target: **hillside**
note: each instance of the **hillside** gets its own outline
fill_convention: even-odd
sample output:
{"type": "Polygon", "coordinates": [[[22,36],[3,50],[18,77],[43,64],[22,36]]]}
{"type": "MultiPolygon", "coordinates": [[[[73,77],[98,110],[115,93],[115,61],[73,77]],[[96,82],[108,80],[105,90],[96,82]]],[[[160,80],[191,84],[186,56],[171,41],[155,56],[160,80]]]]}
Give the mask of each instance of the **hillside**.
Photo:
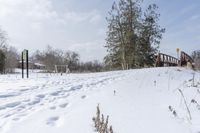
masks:
{"type": "Polygon", "coordinates": [[[94,133],[95,131],[94,124],[91,118],[96,115],[96,107],[99,103],[100,110],[105,116],[109,114],[109,125],[112,125],[115,133],[200,133],[200,73],[184,68],[174,67],[176,68],[151,68],[121,71],[106,72],[102,73],[80,74],[70,74],[61,76],[58,74],[31,74],[31,78],[22,80],[20,75],[0,75],[0,133],[94,133]],[[191,114],[191,121],[181,93],[182,92],[185,98],[191,114]],[[194,83],[195,87],[193,87],[193,73],[194,75],[194,83]]]}

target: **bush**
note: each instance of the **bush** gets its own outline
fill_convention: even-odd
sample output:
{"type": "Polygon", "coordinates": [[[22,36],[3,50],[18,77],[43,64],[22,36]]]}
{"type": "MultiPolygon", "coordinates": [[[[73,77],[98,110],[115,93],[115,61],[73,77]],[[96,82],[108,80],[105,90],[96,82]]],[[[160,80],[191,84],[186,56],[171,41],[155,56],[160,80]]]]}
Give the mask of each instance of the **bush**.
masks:
{"type": "Polygon", "coordinates": [[[92,119],[94,123],[95,128],[98,133],[113,133],[113,131],[112,126],[108,127],[108,122],[109,116],[106,117],[106,121],[104,121],[104,115],[100,113],[99,104],[97,107],[96,117],[93,117],[92,119]]]}

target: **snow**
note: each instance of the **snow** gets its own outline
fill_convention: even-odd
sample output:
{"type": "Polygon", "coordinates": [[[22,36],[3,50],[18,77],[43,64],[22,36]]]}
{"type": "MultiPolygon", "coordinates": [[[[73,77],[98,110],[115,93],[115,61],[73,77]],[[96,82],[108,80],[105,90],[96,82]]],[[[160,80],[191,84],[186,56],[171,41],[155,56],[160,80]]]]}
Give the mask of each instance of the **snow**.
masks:
{"type": "Polygon", "coordinates": [[[99,104],[101,112],[105,115],[109,115],[109,125],[112,125],[115,133],[145,133],[149,132],[160,133],[200,133],[200,106],[197,105],[200,103],[200,73],[195,71],[195,87],[192,86],[192,79],[194,71],[184,68],[173,67],[171,68],[151,68],[122,71],[105,72],[101,73],[75,74],[53,74],[31,73],[29,79],[21,79],[21,74],[9,75],[0,75],[0,133],[85,133],[95,133],[94,124],[92,120],[96,113],[96,106],[99,104]],[[190,121],[183,98],[178,90],[181,89],[183,93],[191,114],[192,118],[190,121]],[[176,112],[177,116],[175,116],[169,109],[170,105],[176,112]],[[198,103],[190,103],[193,98],[198,103]]]}
{"type": "Polygon", "coordinates": [[[39,66],[46,66],[44,64],[38,63],[34,63],[34,65],[39,66]]]}

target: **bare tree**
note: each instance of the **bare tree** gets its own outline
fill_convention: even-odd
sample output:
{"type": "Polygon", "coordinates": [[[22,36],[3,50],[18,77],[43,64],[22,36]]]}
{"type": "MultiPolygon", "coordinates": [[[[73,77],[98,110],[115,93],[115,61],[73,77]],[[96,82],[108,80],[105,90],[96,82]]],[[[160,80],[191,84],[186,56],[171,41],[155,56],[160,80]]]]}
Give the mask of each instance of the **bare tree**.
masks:
{"type": "Polygon", "coordinates": [[[79,60],[80,62],[80,57],[78,53],[72,51],[69,51],[65,52],[65,63],[69,65],[68,66],[71,72],[72,71],[77,71],[78,70],[79,60]]]}
{"type": "Polygon", "coordinates": [[[18,55],[17,50],[15,47],[9,46],[11,47],[7,47],[5,50],[5,57],[6,55],[5,64],[5,72],[8,73],[13,73],[15,68],[17,68],[19,57],[19,53],[18,55]]]}
{"type": "Polygon", "coordinates": [[[0,28],[0,49],[4,50],[4,48],[5,50],[8,43],[8,40],[7,33],[0,28]]]}
{"type": "Polygon", "coordinates": [[[56,64],[60,64],[60,60],[61,60],[59,57],[59,52],[54,49],[49,45],[48,45],[45,51],[44,50],[40,56],[42,57],[42,62],[45,64],[48,71],[53,71],[56,64]]]}
{"type": "Polygon", "coordinates": [[[66,51],[58,49],[55,49],[49,45],[48,45],[46,49],[43,51],[36,50],[34,54],[33,54],[31,58],[33,62],[38,62],[43,63],[46,67],[46,68],[49,72],[53,72],[55,69],[55,65],[60,66],[68,66],[68,68],[70,71],[71,72],[98,72],[103,71],[103,64],[96,60],[92,61],[84,62],[80,62],[80,58],[79,54],[73,51],[66,51]]]}
{"type": "Polygon", "coordinates": [[[104,68],[103,64],[96,60],[93,61],[83,62],[82,61],[79,65],[79,72],[100,72],[104,70],[104,68]]]}
{"type": "Polygon", "coordinates": [[[49,45],[48,45],[46,49],[44,51],[40,51],[38,50],[34,53],[32,58],[34,61],[38,61],[44,64],[45,65],[47,70],[51,72],[54,71],[55,67],[55,65],[68,65],[70,71],[76,71],[78,69],[79,59],[79,54],[75,52],[71,51],[66,51],[58,49],[55,49],[49,45]]]}
{"type": "Polygon", "coordinates": [[[0,64],[5,66],[1,66],[4,68],[4,72],[9,73],[13,72],[14,70],[15,67],[16,69],[18,62],[18,54],[16,48],[12,47],[8,45],[8,37],[6,32],[1,29],[0,30],[0,48],[5,57],[4,64],[0,64]]]}

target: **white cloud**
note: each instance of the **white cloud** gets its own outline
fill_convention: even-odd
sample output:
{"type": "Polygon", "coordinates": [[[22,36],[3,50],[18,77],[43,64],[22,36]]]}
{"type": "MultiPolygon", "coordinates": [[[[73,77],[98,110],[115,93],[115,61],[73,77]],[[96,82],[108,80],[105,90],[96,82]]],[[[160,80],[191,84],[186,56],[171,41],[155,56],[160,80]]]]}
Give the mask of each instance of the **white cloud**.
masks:
{"type": "Polygon", "coordinates": [[[95,24],[99,23],[102,19],[101,15],[99,13],[95,12],[91,15],[91,17],[89,21],[90,23],[95,24]]]}
{"type": "Polygon", "coordinates": [[[103,47],[105,44],[105,42],[101,40],[94,40],[96,41],[88,42],[76,43],[72,44],[69,48],[70,50],[75,51],[79,53],[80,53],[81,57],[81,60],[85,61],[89,61],[98,59],[102,61],[104,56],[106,55],[106,51],[105,47],[103,47]]]}
{"type": "Polygon", "coordinates": [[[55,10],[53,10],[51,3],[49,0],[0,0],[0,20],[2,20],[0,23],[6,30],[12,34],[17,30],[22,29],[21,32],[22,35],[25,27],[26,27],[28,31],[28,27],[29,28],[33,30],[35,29],[37,30],[44,24],[48,21],[50,20],[54,20],[58,19],[58,16],[55,10]],[[11,24],[13,26],[10,28],[11,24]]]}
{"type": "Polygon", "coordinates": [[[78,51],[81,55],[83,60],[94,59],[101,59],[104,55],[104,51],[103,44],[104,40],[105,39],[101,40],[103,35],[99,29],[101,29],[101,24],[102,18],[100,13],[98,10],[92,9],[89,11],[83,11],[85,12],[71,10],[66,7],[63,11],[59,11],[59,9],[54,7],[52,0],[0,0],[0,26],[8,33],[10,40],[11,44],[19,49],[23,49],[25,48],[30,50],[43,49],[49,44],[56,48],[61,48],[67,50],[69,49],[78,51]],[[95,41],[99,38],[102,42],[95,41]],[[97,54],[91,54],[93,53],[99,53],[97,54]]]}
{"type": "Polygon", "coordinates": [[[198,14],[191,16],[189,20],[194,21],[199,21],[200,19],[200,15],[198,14]]]}
{"type": "Polygon", "coordinates": [[[56,13],[52,8],[51,2],[48,0],[1,0],[0,3],[0,7],[1,17],[16,17],[21,18],[19,17],[24,17],[35,20],[39,20],[43,19],[56,17],[57,14],[56,13]]]}
{"type": "Polygon", "coordinates": [[[75,23],[90,22],[91,24],[95,24],[101,21],[101,16],[99,12],[95,10],[88,12],[78,12],[70,11],[66,11],[64,15],[64,18],[63,18],[66,23],[71,22],[71,23],[75,23]]]}
{"type": "Polygon", "coordinates": [[[193,12],[196,7],[197,6],[192,4],[190,5],[189,5],[181,10],[180,11],[180,15],[184,15],[192,12],[192,10],[193,12]]]}

